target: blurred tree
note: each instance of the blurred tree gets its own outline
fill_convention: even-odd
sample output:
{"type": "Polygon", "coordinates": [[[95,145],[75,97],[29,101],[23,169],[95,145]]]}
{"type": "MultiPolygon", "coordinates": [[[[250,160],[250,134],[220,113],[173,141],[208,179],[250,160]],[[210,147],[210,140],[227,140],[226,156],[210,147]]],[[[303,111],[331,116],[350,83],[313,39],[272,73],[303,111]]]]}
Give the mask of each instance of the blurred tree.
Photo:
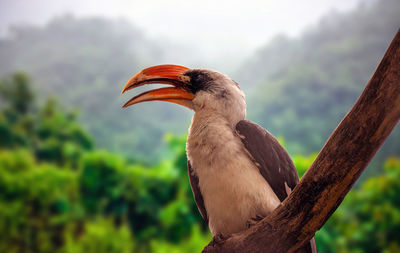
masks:
{"type": "Polygon", "coordinates": [[[86,222],[84,230],[86,232],[81,236],[76,239],[73,235],[73,230],[68,231],[66,235],[67,239],[66,246],[59,252],[64,253],[130,253],[135,252],[135,241],[126,225],[124,225],[116,228],[111,220],[102,218],[95,221],[86,222]]]}
{"type": "Polygon", "coordinates": [[[63,111],[54,99],[48,99],[41,107],[35,104],[30,82],[26,75],[19,73],[3,79],[0,83],[1,96],[0,113],[0,130],[2,134],[0,140],[0,233],[5,235],[0,240],[0,252],[131,252],[133,248],[140,252],[154,251],[154,240],[161,240],[165,247],[180,248],[179,244],[192,237],[185,247],[199,247],[200,243],[210,238],[203,231],[193,230],[192,226],[198,226],[198,211],[192,212],[193,202],[186,175],[186,160],[184,148],[185,137],[169,137],[172,158],[150,168],[142,165],[129,163],[121,156],[104,151],[92,151],[92,140],[76,121],[76,113],[63,111]],[[136,239],[141,243],[135,244],[136,239]]]}
{"type": "MultiPolygon", "coordinates": [[[[236,78],[242,86],[249,87],[248,98],[248,117],[252,120],[259,123],[275,135],[282,136],[286,139],[289,153],[306,155],[320,150],[326,140],[359,96],[375,69],[394,35],[399,28],[400,20],[400,0],[377,0],[360,6],[354,10],[347,13],[340,13],[333,11],[321,19],[319,23],[308,29],[299,38],[291,38],[281,35],[257,51],[242,67],[236,78]]],[[[389,156],[400,156],[400,131],[395,129],[372,162],[376,170],[369,170],[363,174],[362,178],[380,173],[381,165],[389,156]]]]}
{"type": "Polygon", "coordinates": [[[77,203],[76,173],[66,170],[61,170],[53,165],[44,165],[36,163],[35,159],[29,151],[20,149],[13,151],[0,151],[0,235],[0,252],[52,252],[62,247],[64,243],[63,234],[66,225],[77,219],[79,215],[77,203]]]}
{"type": "Polygon", "coordinates": [[[27,135],[32,134],[34,122],[33,124],[32,114],[34,110],[34,98],[29,79],[24,73],[20,72],[9,76],[0,81],[0,96],[2,99],[0,105],[1,112],[0,113],[0,147],[9,147],[19,145],[28,145],[29,139],[27,135]]]}
{"type": "MultiPolygon", "coordinates": [[[[354,189],[348,194],[343,202],[320,231],[316,233],[316,238],[319,251],[324,252],[385,252],[390,253],[399,252],[400,248],[400,237],[397,236],[400,231],[400,202],[398,198],[400,194],[400,159],[392,157],[388,159],[384,165],[384,174],[376,177],[370,178],[361,184],[359,189],[354,189]]],[[[293,161],[301,176],[310,167],[316,156],[316,154],[308,156],[295,155],[293,161]]]]}
{"type": "Polygon", "coordinates": [[[29,78],[24,73],[16,73],[0,81],[0,95],[3,101],[0,105],[0,147],[13,147],[22,146],[31,149],[39,160],[56,162],[60,165],[68,164],[73,167],[77,167],[77,162],[81,154],[85,150],[90,150],[93,145],[92,139],[82,128],[77,122],[76,113],[72,112],[65,113],[58,105],[55,99],[49,99],[42,108],[38,109],[34,100],[34,95],[29,78]]]}
{"type": "MultiPolygon", "coordinates": [[[[165,131],[178,134],[186,131],[191,112],[168,104],[154,103],[129,110],[119,110],[126,97],[120,97],[120,86],[133,74],[134,70],[156,63],[168,61],[165,57],[169,53],[157,46],[158,41],[150,40],[136,27],[123,20],[111,20],[100,18],[78,18],[66,15],[54,19],[44,26],[17,26],[11,29],[10,36],[0,39],[0,75],[23,68],[36,79],[35,88],[45,95],[56,94],[65,106],[78,106],[81,110],[80,120],[96,139],[98,147],[120,152],[136,160],[144,160],[153,165],[160,161],[167,148],[161,137],[165,131]]],[[[237,71],[235,78],[246,91],[248,98],[248,118],[259,123],[275,135],[285,136],[290,153],[307,155],[320,149],[326,139],[357,98],[383,54],[400,23],[400,0],[376,0],[343,14],[333,11],[329,13],[316,25],[307,29],[299,38],[290,38],[283,35],[279,36],[261,48],[237,71]]],[[[398,130],[383,147],[376,169],[389,156],[399,156],[398,130]]],[[[190,54],[185,54],[185,60],[190,60],[190,54]]]]}
{"type": "Polygon", "coordinates": [[[9,104],[10,108],[14,109],[16,112],[22,115],[27,113],[31,109],[34,97],[31,88],[29,79],[25,73],[20,72],[14,74],[0,82],[0,96],[4,98],[9,104]]]}
{"type": "Polygon", "coordinates": [[[359,190],[351,192],[337,211],[333,215],[323,228],[318,233],[318,244],[324,252],[400,252],[400,238],[398,235],[400,231],[400,201],[398,197],[400,194],[400,160],[397,158],[389,158],[385,164],[384,169],[386,174],[366,180],[359,190]]]}
{"type": "Polygon", "coordinates": [[[35,137],[36,141],[32,145],[39,160],[53,161],[62,165],[67,164],[75,168],[77,167],[77,162],[84,151],[92,149],[93,145],[92,139],[82,127],[77,122],[76,117],[76,113],[72,112],[66,113],[61,110],[54,99],[49,99],[36,116],[37,117],[37,121],[35,129],[35,137]]]}
{"type": "MultiPolygon", "coordinates": [[[[76,121],[76,112],[64,112],[53,98],[40,105],[35,105],[35,97],[30,88],[29,78],[22,74],[18,79],[10,76],[0,82],[1,97],[0,108],[0,219],[0,252],[94,252],[198,252],[210,240],[211,236],[195,205],[188,181],[185,150],[186,137],[169,134],[165,139],[169,147],[164,160],[151,166],[128,160],[117,154],[93,149],[92,139],[76,121]]],[[[400,239],[397,235],[400,229],[400,203],[397,197],[400,193],[400,159],[391,157],[385,164],[384,174],[370,179],[352,191],[327,223],[316,235],[317,243],[321,252],[399,252],[400,239]]],[[[294,155],[293,160],[301,176],[315,159],[315,154],[306,156],[294,155]]]]}
{"type": "Polygon", "coordinates": [[[165,57],[165,52],[159,48],[157,41],[151,41],[136,27],[125,20],[119,19],[112,20],[98,17],[86,18],[77,18],[71,15],[64,15],[53,19],[43,27],[23,26],[14,26],[10,31],[11,36],[0,39],[0,75],[23,69],[29,73],[35,81],[35,90],[40,91],[40,99],[55,94],[64,106],[79,107],[82,113],[80,120],[96,139],[97,146],[111,150],[118,151],[135,158],[154,164],[161,160],[162,152],[168,147],[161,141],[164,131],[182,132],[188,127],[183,123],[188,121],[190,112],[184,110],[178,111],[174,106],[157,103],[149,105],[138,110],[121,110],[122,99],[118,85],[122,86],[133,73],[134,69],[146,66],[156,62],[169,61],[165,57]],[[156,122],[147,117],[150,113],[160,121],[156,122]],[[132,154],[131,150],[137,151],[132,154]]]}

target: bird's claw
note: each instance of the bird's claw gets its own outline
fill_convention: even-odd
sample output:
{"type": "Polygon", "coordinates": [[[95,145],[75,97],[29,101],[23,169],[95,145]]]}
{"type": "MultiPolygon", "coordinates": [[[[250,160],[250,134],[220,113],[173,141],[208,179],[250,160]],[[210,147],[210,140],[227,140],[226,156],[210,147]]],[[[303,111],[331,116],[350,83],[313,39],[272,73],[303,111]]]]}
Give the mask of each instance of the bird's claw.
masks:
{"type": "Polygon", "coordinates": [[[256,217],[251,218],[248,220],[247,220],[246,224],[247,228],[251,228],[249,227],[253,226],[259,222],[263,219],[265,218],[259,215],[254,216],[256,217]]]}
{"type": "Polygon", "coordinates": [[[210,244],[212,246],[219,245],[217,244],[222,244],[222,243],[225,239],[225,237],[220,233],[218,233],[218,234],[214,236],[210,244]]]}

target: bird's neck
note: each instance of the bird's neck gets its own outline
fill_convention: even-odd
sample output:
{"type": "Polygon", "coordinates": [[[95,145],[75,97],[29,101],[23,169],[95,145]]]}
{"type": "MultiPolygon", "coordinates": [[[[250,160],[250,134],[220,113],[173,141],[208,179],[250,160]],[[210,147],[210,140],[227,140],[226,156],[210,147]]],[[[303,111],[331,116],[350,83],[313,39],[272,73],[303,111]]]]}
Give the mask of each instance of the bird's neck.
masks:
{"type": "Polygon", "coordinates": [[[212,108],[209,109],[205,108],[197,111],[196,110],[192,120],[191,128],[196,128],[200,127],[201,128],[211,123],[211,122],[215,122],[217,121],[221,124],[228,125],[233,130],[235,129],[236,125],[240,120],[244,120],[245,118],[245,110],[241,110],[223,111],[223,113],[212,108]]]}
{"type": "MultiPolygon", "coordinates": [[[[220,152],[227,154],[230,152],[223,152],[227,146],[232,146],[228,144],[235,139],[236,131],[236,125],[240,120],[244,119],[244,115],[232,115],[228,117],[214,110],[202,109],[204,110],[196,111],[193,117],[189,132],[186,149],[189,160],[194,163],[203,162],[212,162],[216,156],[221,158],[220,152]]],[[[202,165],[197,167],[203,167],[202,165]]]]}
{"type": "Polygon", "coordinates": [[[191,162],[196,164],[198,168],[205,167],[201,163],[205,162],[209,163],[213,161],[215,157],[220,157],[219,153],[225,150],[226,146],[234,139],[236,122],[230,122],[227,118],[220,114],[204,110],[194,114],[189,131],[188,139],[186,148],[188,157],[191,162]]]}
{"type": "Polygon", "coordinates": [[[237,122],[218,113],[214,111],[210,110],[200,110],[202,111],[195,112],[194,116],[193,116],[189,131],[189,135],[198,135],[203,133],[204,135],[204,131],[215,131],[221,124],[225,127],[229,126],[228,127],[233,130],[236,126],[237,122]]]}

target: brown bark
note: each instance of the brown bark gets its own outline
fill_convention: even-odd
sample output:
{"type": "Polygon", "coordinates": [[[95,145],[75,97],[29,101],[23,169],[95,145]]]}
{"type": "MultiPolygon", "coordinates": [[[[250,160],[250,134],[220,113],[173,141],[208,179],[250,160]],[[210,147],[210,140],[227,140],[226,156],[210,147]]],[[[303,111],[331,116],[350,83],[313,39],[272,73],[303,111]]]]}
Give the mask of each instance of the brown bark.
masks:
{"type": "Polygon", "coordinates": [[[245,231],[234,235],[220,244],[207,246],[203,251],[208,253],[217,252],[295,252],[307,243],[323,225],[339,205],[372,158],[396,125],[400,118],[400,29],[388,49],[377,69],[361,95],[353,107],[334,131],[320,152],[318,156],[289,197],[268,216],[258,224],[245,231]]]}

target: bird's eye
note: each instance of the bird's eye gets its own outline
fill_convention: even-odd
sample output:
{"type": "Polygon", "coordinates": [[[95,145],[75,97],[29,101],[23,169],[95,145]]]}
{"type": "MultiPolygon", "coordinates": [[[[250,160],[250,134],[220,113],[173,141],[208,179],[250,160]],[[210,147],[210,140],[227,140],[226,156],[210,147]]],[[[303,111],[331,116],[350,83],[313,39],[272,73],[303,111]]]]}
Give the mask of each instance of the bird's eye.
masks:
{"type": "Polygon", "coordinates": [[[185,73],[185,76],[191,81],[188,83],[188,87],[191,92],[195,94],[197,92],[201,90],[207,90],[208,88],[211,84],[212,78],[209,74],[204,71],[200,70],[193,70],[185,73]]]}
{"type": "Polygon", "coordinates": [[[191,77],[187,75],[182,75],[181,77],[180,75],[180,80],[185,83],[190,83],[191,81],[191,77]]]}

